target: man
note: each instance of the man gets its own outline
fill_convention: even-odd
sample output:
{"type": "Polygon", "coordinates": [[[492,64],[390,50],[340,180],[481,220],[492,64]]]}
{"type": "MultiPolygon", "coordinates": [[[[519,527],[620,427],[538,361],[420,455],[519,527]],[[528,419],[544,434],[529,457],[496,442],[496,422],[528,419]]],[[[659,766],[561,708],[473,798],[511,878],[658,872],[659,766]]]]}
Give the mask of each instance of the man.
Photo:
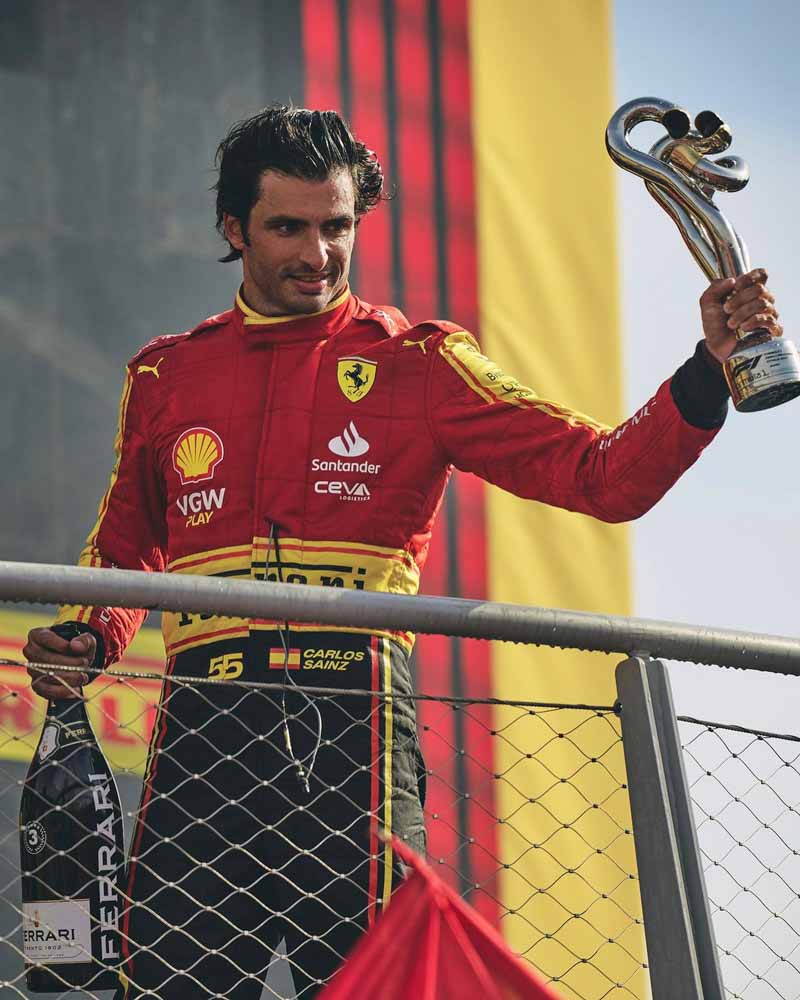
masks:
{"type": "MultiPolygon", "coordinates": [[[[233,128],[218,150],[217,222],[231,249],[225,260],[242,259],[243,282],[233,307],[185,334],[154,339],[130,363],[121,405],[116,464],[81,564],[415,593],[448,474],[454,465],[520,495],[615,522],[638,517],[654,504],[711,441],[724,421],[728,395],[719,365],[732,352],[737,327],[782,334],[764,271],[712,284],[700,300],[704,338],[692,357],[658,391],[641,417],[614,430],[537,395],[481,355],[473,338],[454,324],[433,321],[413,328],[394,307],[373,308],[349,292],[348,275],[358,221],[381,199],[382,177],[378,162],[335,113],[271,108],[233,128]]],[[[408,634],[165,613],[166,675],[131,852],[128,890],[131,902],[123,923],[126,962],[119,996],[258,998],[273,946],[284,936],[299,997],[312,997],[388,898],[398,876],[390,848],[376,840],[376,826],[387,826],[423,849],[421,765],[411,700],[408,634]],[[310,699],[294,689],[298,683],[395,693],[393,700],[352,696],[310,699]],[[241,684],[285,680],[283,694],[241,684]]],[[[33,629],[24,653],[34,662],[102,667],[118,659],[145,615],[124,609],[63,607],[57,619],[83,633],[68,641],[46,629],[33,629]]],[[[58,675],[31,670],[36,691],[47,697],[64,694],[58,675]]]]}

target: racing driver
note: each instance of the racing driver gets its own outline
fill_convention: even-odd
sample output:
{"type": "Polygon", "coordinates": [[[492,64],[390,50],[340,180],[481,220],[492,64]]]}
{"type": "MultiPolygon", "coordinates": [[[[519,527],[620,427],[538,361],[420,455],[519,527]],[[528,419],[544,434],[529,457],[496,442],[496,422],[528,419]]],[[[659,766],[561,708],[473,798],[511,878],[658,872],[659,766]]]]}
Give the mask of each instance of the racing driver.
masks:
{"type": "MultiPolygon", "coordinates": [[[[533,392],[484,356],[471,334],[450,322],[426,322],[413,327],[395,307],[374,307],[353,294],[347,280],[358,221],[380,201],[383,179],[379,163],[336,113],[272,107],[233,127],[218,149],[217,224],[244,276],[232,307],[185,333],[155,338],[130,361],[120,407],[115,466],[81,559],[81,565],[333,586],[411,595],[417,591],[435,517],[452,467],[471,472],[515,494],[612,522],[637,518],[654,505],[715,437],[726,416],[728,393],[719,365],[734,348],[736,328],[782,333],[763,269],[711,284],[700,300],[704,338],[691,356],[631,420],[614,429],[533,392]]],[[[418,850],[424,849],[422,767],[410,694],[411,634],[191,614],[163,614],[167,667],[130,854],[120,997],[258,999],[274,947],[284,937],[299,998],[313,997],[388,899],[399,875],[390,846],[377,841],[376,827],[390,827],[418,850]],[[301,684],[395,694],[391,700],[345,693],[336,698],[304,695],[301,684]],[[279,681],[277,693],[246,682],[279,681]]],[[[120,608],[66,606],[56,621],[73,624],[73,638],[33,628],[24,653],[33,662],[100,668],[118,661],[146,613],[120,608]]],[[[66,695],[59,673],[31,669],[35,691],[47,698],[66,695]]]]}

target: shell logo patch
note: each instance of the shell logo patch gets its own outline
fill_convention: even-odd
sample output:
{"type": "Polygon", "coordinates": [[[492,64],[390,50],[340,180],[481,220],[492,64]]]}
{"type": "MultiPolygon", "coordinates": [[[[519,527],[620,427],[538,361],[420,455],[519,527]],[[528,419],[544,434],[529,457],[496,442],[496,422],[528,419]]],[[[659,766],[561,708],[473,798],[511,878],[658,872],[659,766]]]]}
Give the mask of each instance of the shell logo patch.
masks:
{"type": "Polygon", "coordinates": [[[216,467],[224,456],[224,447],[221,439],[213,430],[202,427],[195,427],[183,432],[176,441],[173,450],[173,465],[181,480],[181,485],[212,479],[216,467]]]}
{"type": "Polygon", "coordinates": [[[352,356],[338,359],[337,372],[338,385],[343,394],[352,402],[356,402],[364,398],[374,385],[377,363],[357,356],[352,356]]]}

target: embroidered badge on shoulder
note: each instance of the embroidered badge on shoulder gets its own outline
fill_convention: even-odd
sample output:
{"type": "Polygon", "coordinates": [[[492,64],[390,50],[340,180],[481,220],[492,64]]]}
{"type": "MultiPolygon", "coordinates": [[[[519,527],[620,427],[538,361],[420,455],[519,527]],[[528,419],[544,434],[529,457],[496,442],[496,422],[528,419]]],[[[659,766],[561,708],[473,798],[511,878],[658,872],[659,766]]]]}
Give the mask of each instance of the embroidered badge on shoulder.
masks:
{"type": "Polygon", "coordinates": [[[366,396],[374,385],[377,363],[357,356],[351,356],[338,359],[337,372],[338,384],[343,394],[352,402],[358,402],[366,396]]]}

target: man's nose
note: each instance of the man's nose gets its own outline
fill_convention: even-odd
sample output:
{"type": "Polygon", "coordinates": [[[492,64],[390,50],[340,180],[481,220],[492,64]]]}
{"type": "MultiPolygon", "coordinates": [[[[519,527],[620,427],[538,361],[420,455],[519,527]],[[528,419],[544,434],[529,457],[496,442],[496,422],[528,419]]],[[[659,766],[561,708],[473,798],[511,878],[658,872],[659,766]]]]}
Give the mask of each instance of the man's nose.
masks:
{"type": "Polygon", "coordinates": [[[328,261],[328,250],[326,241],[323,234],[310,232],[304,242],[302,247],[300,256],[302,263],[308,267],[311,271],[318,272],[324,270],[328,261]]]}

